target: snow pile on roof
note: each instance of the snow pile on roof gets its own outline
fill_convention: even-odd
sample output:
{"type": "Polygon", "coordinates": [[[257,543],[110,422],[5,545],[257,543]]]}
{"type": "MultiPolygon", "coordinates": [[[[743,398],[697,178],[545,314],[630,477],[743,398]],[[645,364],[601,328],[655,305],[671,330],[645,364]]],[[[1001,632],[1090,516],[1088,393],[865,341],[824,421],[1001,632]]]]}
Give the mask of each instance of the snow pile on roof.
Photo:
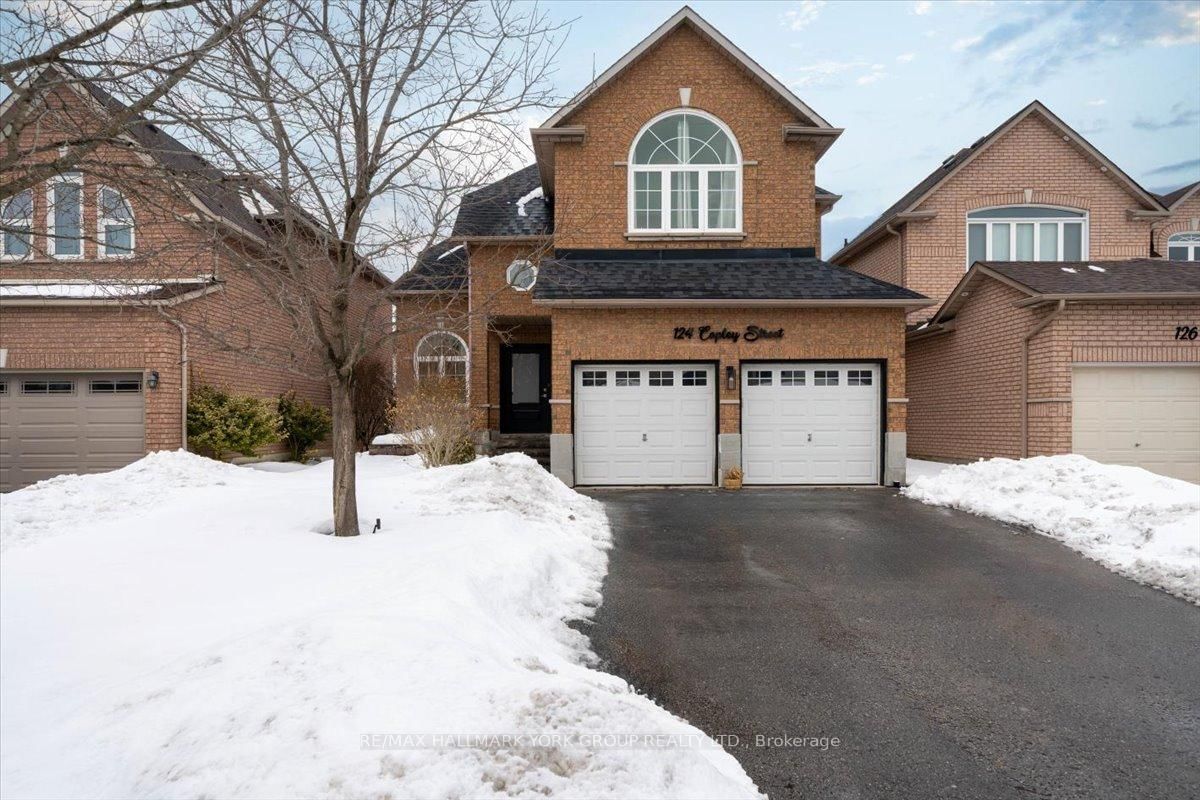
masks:
{"type": "Polygon", "coordinates": [[[534,199],[543,196],[543,188],[538,186],[517,200],[516,206],[518,215],[522,217],[527,216],[525,206],[534,199]]]}
{"type": "Polygon", "coordinates": [[[1101,464],[1076,454],[1015,460],[1000,458],[947,468],[935,474],[916,478],[903,493],[924,503],[948,506],[1028,527],[1056,539],[1122,575],[1200,604],[1200,485],[1157,475],[1140,468],[1101,464]]]}
{"type": "Polygon", "coordinates": [[[52,298],[95,299],[136,297],[160,291],[164,288],[163,284],[132,282],[123,283],[101,282],[79,283],[40,283],[6,284],[0,285],[0,298],[52,298]]]}
{"type": "Polygon", "coordinates": [[[590,616],[598,600],[610,534],[600,505],[568,489],[525,456],[514,455],[426,472],[413,457],[359,456],[359,508],[367,527],[381,519],[381,532],[348,540],[311,533],[329,517],[330,462],[289,473],[263,473],[179,454],[157,454],[114,474],[58,479],[2,497],[21,506],[21,529],[57,527],[53,535],[30,537],[0,560],[0,703],[4,710],[0,790],[5,796],[358,798],[759,797],[738,762],[700,731],[662,710],[619,678],[591,669],[586,640],[565,622],[590,616]],[[603,746],[584,738],[618,734],[666,734],[682,746],[603,746]]]}

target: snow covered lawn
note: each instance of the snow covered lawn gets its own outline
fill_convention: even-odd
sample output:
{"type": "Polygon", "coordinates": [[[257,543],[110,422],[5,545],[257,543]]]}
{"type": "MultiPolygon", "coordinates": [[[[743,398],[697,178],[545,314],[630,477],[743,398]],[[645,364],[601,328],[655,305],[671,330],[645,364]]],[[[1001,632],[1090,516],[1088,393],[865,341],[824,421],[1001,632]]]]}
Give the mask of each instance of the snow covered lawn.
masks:
{"type": "Polygon", "coordinates": [[[1024,525],[1056,539],[1122,575],[1200,604],[1200,485],[1157,475],[1140,468],[1100,464],[1077,454],[1016,460],[999,458],[963,465],[924,470],[903,493],[925,503],[954,507],[1007,522],[1024,525]]]}
{"type": "Polygon", "coordinates": [[[126,468],[105,475],[61,477],[0,497],[0,795],[7,797],[221,798],[758,797],[738,762],[697,730],[635,693],[622,680],[592,668],[587,641],[565,621],[588,618],[598,602],[610,533],[600,505],[566,488],[521,454],[424,472],[411,458],[360,457],[360,511],[367,527],[382,519],[380,533],[343,540],[313,532],[328,529],[329,462],[287,473],[246,469],[179,452],[154,454],[126,468]],[[602,734],[664,734],[655,748],[588,739],[602,734]]]}

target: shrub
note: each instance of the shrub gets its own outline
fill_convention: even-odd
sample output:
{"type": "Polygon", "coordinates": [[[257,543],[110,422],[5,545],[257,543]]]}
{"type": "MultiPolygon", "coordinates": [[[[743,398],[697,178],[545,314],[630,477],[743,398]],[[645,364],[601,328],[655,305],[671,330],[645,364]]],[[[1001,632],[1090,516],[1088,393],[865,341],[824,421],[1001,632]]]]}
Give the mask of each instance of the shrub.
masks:
{"type": "Polygon", "coordinates": [[[388,432],[390,415],[396,403],[395,390],[392,378],[390,365],[378,359],[368,359],[357,363],[354,372],[354,401],[355,433],[360,449],[367,449],[375,437],[388,432]]]}
{"type": "Polygon", "coordinates": [[[279,418],[270,402],[246,395],[234,395],[214,387],[201,385],[192,390],[188,399],[187,422],[188,443],[191,450],[217,459],[230,452],[252,457],[260,447],[279,440],[279,418]]]}
{"type": "Polygon", "coordinates": [[[474,458],[469,409],[463,399],[462,382],[451,379],[438,380],[426,379],[420,382],[415,390],[397,402],[391,414],[394,429],[405,434],[427,468],[468,462],[474,458]]]}
{"type": "Polygon", "coordinates": [[[331,430],[331,415],[327,409],[313,404],[297,396],[295,392],[291,391],[280,396],[277,403],[277,410],[283,442],[287,447],[293,460],[301,462],[312,447],[326,438],[331,430]]]}

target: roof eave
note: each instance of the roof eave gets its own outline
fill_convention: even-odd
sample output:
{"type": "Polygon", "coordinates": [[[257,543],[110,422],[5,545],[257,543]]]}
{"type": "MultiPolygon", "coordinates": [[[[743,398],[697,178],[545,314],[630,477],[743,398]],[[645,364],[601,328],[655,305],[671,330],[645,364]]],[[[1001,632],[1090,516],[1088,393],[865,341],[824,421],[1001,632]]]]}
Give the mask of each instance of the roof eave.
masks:
{"type": "Polygon", "coordinates": [[[933,301],[926,298],[888,298],[884,299],[844,298],[780,299],[690,298],[533,298],[534,305],[553,307],[586,308],[635,307],[879,307],[917,309],[933,305],[933,301]]]}
{"type": "Polygon", "coordinates": [[[1050,302],[1056,302],[1063,300],[1079,302],[1084,301],[1168,301],[1181,302],[1200,301],[1200,292],[1127,291],[1122,292],[1088,293],[1039,293],[1034,296],[1016,303],[1016,307],[1028,307],[1050,302]]]}

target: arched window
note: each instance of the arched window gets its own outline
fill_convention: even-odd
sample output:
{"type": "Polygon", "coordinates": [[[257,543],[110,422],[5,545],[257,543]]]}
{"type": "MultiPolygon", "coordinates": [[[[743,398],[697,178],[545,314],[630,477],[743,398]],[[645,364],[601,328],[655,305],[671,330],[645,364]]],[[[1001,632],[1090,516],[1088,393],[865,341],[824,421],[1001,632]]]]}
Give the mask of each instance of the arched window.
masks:
{"type": "Polygon", "coordinates": [[[464,341],[455,334],[444,331],[434,331],[423,337],[418,344],[414,356],[415,373],[418,380],[432,378],[436,379],[449,378],[465,380],[467,372],[467,349],[464,341]]]}
{"type": "Polygon", "coordinates": [[[689,110],[669,112],[650,121],[635,138],[629,157],[629,230],[633,232],[737,232],[741,230],[741,154],[733,134],[722,121],[703,112],[689,110]]]}
{"type": "Polygon", "coordinates": [[[118,191],[109,187],[100,187],[98,197],[98,251],[101,257],[126,257],[133,255],[134,241],[134,229],[132,209],[124,196],[118,191]]]}
{"type": "Polygon", "coordinates": [[[973,211],[967,214],[967,268],[977,261],[1080,261],[1087,257],[1088,219],[1085,211],[1054,207],[1025,205],[990,208],[973,211]]]}
{"type": "Polygon", "coordinates": [[[1200,232],[1186,232],[1174,234],[1168,238],[1168,259],[1174,261],[1200,261],[1200,232]]]}
{"type": "Polygon", "coordinates": [[[31,237],[33,218],[33,190],[28,189],[4,199],[0,206],[0,257],[7,259],[27,258],[31,253],[31,237]]]}

